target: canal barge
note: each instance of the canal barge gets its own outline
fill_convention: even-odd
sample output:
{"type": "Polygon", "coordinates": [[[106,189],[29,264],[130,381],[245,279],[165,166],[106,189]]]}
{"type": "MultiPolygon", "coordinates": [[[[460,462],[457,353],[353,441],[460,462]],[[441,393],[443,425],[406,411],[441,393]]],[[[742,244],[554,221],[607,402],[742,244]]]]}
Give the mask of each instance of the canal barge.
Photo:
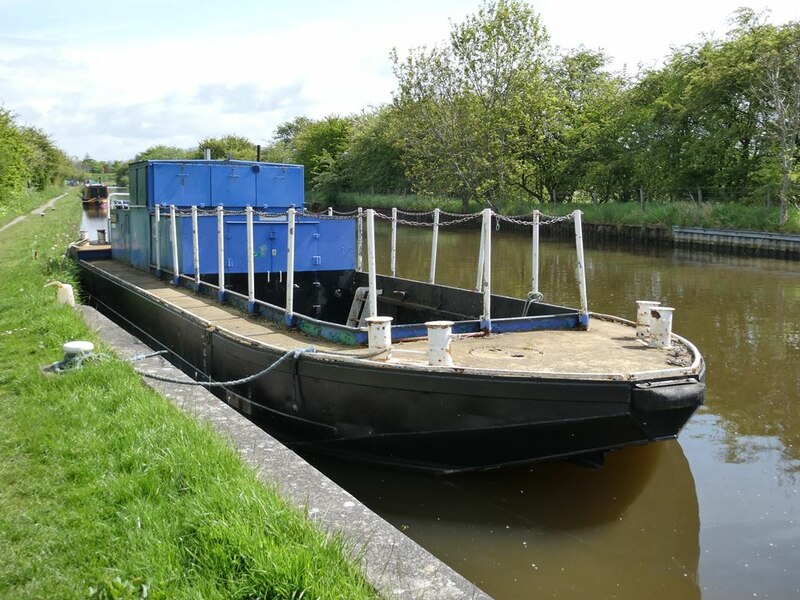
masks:
{"type": "Polygon", "coordinates": [[[84,207],[98,207],[104,205],[108,199],[109,193],[108,187],[104,184],[98,183],[86,182],[84,186],[81,197],[84,207]]]}
{"type": "MultiPolygon", "coordinates": [[[[532,290],[526,299],[508,298],[491,292],[491,234],[497,214],[451,215],[434,210],[430,279],[424,282],[399,278],[395,272],[397,211],[382,216],[392,224],[391,274],[375,272],[374,211],[311,214],[304,208],[302,167],[253,161],[144,161],[130,165],[130,205],[110,212],[110,243],[105,256],[83,257],[81,247],[74,248],[86,299],[155,346],[168,350],[173,362],[293,449],[443,474],[487,469],[553,458],[597,459],[611,449],[675,437],[704,399],[704,361],[696,347],[670,330],[671,308],[640,301],[637,322],[589,312],[582,268],[578,277],[582,307],[574,308],[546,303],[538,289],[538,228],[550,221],[535,212],[530,220],[533,233],[532,290]],[[474,218],[481,220],[481,250],[474,291],[435,284],[437,228],[474,218]],[[366,236],[366,266],[361,248],[366,236]]],[[[583,264],[579,212],[574,215],[579,266],[583,264]]]]}

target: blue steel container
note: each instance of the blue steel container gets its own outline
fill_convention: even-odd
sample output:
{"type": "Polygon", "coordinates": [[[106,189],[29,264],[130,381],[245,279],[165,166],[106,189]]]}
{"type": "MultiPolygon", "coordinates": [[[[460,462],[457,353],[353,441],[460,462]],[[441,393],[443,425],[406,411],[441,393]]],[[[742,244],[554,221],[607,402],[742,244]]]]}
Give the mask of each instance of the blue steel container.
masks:
{"type": "Polygon", "coordinates": [[[222,161],[189,160],[181,161],[152,160],[133,163],[130,167],[131,204],[152,208],[157,204],[164,206],[174,205],[178,208],[188,208],[194,205],[201,209],[221,205],[229,209],[241,209],[248,205],[275,212],[283,212],[291,207],[301,210],[304,206],[303,166],[299,165],[290,165],[233,160],[222,161]]]}
{"type": "MultiPolygon", "coordinates": [[[[295,271],[325,271],[354,269],[355,265],[355,220],[319,220],[303,216],[304,192],[302,166],[232,160],[226,161],[186,160],[150,160],[130,164],[130,211],[115,210],[111,234],[113,256],[145,271],[156,264],[156,252],[160,254],[161,269],[173,272],[173,261],[169,205],[184,213],[176,218],[180,274],[194,276],[194,264],[191,217],[184,212],[194,206],[207,212],[221,205],[227,211],[240,211],[249,206],[266,215],[256,215],[253,228],[255,272],[286,272],[288,245],[288,222],[284,214],[291,206],[298,210],[295,240],[295,271]],[[157,248],[155,242],[155,208],[158,204],[162,215],[159,227],[157,248]]],[[[247,240],[245,215],[224,216],[225,273],[247,273],[247,240]]],[[[218,275],[218,239],[216,214],[198,215],[199,267],[201,275],[218,275]]]]}

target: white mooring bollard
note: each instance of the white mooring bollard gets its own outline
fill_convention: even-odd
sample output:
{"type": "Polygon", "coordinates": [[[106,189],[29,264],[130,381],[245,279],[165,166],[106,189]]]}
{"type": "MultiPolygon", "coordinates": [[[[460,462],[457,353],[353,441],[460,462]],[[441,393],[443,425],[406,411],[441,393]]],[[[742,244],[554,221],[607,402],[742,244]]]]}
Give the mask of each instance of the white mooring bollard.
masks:
{"type": "Polygon", "coordinates": [[[671,344],[672,325],[675,308],[669,307],[658,306],[651,308],[650,341],[650,346],[658,348],[669,348],[671,344]]]}
{"type": "Polygon", "coordinates": [[[428,335],[428,361],[430,366],[453,366],[451,351],[452,327],[454,323],[451,321],[431,321],[425,323],[428,335]]]}
{"type": "Polygon", "coordinates": [[[62,347],[64,354],[64,361],[67,362],[90,355],[94,348],[94,344],[87,341],[71,341],[63,344],[62,347]]]}
{"type": "Polygon", "coordinates": [[[368,341],[370,351],[384,351],[385,355],[380,357],[386,360],[391,360],[392,343],[391,342],[391,327],[392,317],[378,316],[373,317],[367,317],[366,320],[368,327],[368,341]]]}
{"type": "Polygon", "coordinates": [[[647,339],[650,334],[651,320],[651,309],[658,306],[661,303],[657,301],[649,301],[637,300],[636,338],[643,341],[647,339]]]}

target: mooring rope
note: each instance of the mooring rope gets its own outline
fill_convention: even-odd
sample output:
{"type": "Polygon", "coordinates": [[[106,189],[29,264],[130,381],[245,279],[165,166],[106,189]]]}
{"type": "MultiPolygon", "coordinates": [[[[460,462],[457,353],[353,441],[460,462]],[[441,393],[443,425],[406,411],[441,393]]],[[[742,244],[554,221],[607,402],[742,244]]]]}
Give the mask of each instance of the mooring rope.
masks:
{"type": "Polygon", "coordinates": [[[233,386],[248,383],[267,374],[290,357],[297,359],[301,354],[317,352],[314,347],[304,348],[289,350],[284,355],[271,365],[254,374],[244,378],[222,382],[212,381],[204,381],[186,380],[167,377],[145,372],[135,368],[136,373],[144,377],[164,382],[192,386],[212,387],[233,386]]]}
{"type": "MultiPolygon", "coordinates": [[[[136,373],[144,377],[155,380],[170,383],[193,386],[214,387],[233,386],[248,383],[267,374],[290,357],[296,360],[303,354],[310,353],[314,353],[337,356],[347,356],[359,359],[365,359],[375,357],[387,351],[383,349],[363,354],[358,355],[342,352],[319,350],[313,347],[309,347],[289,350],[274,363],[268,367],[256,373],[244,378],[222,382],[212,381],[201,381],[178,379],[153,374],[138,369],[134,369],[136,373]]],[[[139,359],[153,356],[164,353],[162,351],[139,357],[133,357],[139,359]]]]}

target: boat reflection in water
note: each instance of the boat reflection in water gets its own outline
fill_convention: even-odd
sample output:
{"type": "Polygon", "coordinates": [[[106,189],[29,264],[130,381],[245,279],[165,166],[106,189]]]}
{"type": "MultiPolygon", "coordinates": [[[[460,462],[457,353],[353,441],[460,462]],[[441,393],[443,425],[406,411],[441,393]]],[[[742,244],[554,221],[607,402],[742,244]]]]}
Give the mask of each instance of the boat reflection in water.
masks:
{"type": "Polygon", "coordinates": [[[79,231],[86,232],[88,240],[93,242],[98,240],[98,230],[103,232],[107,237],[108,217],[108,210],[106,204],[84,204],[79,231]]]}
{"type": "Polygon", "coordinates": [[[495,598],[701,598],[697,582],[699,554],[699,514],[694,479],[679,443],[671,441],[611,452],[601,470],[590,470],[567,462],[549,462],[526,467],[442,478],[314,459],[316,466],[378,513],[495,598]]]}

